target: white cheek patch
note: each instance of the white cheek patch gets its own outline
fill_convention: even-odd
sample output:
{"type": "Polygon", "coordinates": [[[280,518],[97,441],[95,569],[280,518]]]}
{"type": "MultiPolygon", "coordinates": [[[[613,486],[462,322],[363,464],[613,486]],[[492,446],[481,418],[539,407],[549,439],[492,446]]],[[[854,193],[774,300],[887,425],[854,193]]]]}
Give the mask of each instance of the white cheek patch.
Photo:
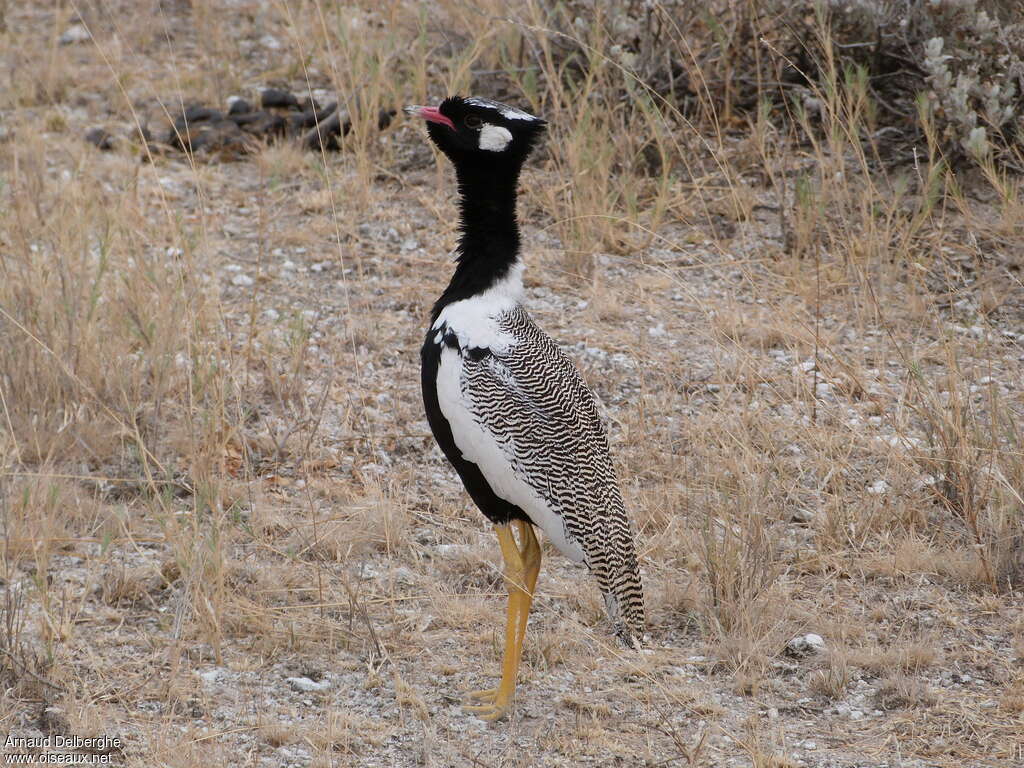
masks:
{"type": "Polygon", "coordinates": [[[479,149],[498,152],[505,150],[512,139],[512,135],[510,131],[503,127],[485,123],[480,131],[479,138],[479,149]]]}

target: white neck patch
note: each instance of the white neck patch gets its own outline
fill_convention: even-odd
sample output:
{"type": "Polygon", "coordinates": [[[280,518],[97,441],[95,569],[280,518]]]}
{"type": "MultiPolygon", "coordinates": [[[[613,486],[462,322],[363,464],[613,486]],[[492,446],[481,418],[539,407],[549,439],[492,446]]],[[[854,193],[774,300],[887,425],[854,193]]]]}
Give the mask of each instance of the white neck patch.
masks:
{"type": "Polygon", "coordinates": [[[504,151],[512,140],[512,135],[510,131],[503,127],[485,123],[480,131],[479,138],[479,149],[484,150],[497,152],[504,151]]]}
{"type": "MultiPolygon", "coordinates": [[[[482,347],[498,352],[508,349],[515,340],[500,330],[496,318],[522,303],[524,293],[522,279],[524,264],[518,258],[510,267],[505,276],[485,291],[472,297],[455,302],[444,307],[432,327],[436,332],[447,324],[449,330],[455,333],[462,348],[482,347]]],[[[441,343],[443,337],[439,333],[434,335],[434,343],[441,343]]]]}

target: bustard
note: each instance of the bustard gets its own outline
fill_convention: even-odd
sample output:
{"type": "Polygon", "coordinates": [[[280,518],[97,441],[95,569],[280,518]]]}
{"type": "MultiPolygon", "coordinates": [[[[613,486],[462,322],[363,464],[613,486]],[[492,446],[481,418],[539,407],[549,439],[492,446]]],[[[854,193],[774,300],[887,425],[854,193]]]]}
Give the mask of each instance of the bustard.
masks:
{"type": "Polygon", "coordinates": [[[509,595],[502,677],[498,687],[469,694],[481,704],[465,708],[490,721],[509,713],[542,553],[533,528],[538,526],[564,555],[585,565],[596,578],[618,635],[626,645],[639,648],[644,630],[643,594],[632,534],[611,461],[607,436],[592,393],[571,361],[533,321],[523,306],[522,266],[516,210],[517,181],[523,163],[543,133],[546,122],[526,112],[483,98],[452,96],[436,107],[409,106],[406,113],[425,119],[431,140],[453,163],[458,183],[461,234],[454,277],[434,305],[422,353],[422,391],[428,421],[439,446],[457,471],[474,502],[495,526],[505,565],[505,579],[509,595]]]}

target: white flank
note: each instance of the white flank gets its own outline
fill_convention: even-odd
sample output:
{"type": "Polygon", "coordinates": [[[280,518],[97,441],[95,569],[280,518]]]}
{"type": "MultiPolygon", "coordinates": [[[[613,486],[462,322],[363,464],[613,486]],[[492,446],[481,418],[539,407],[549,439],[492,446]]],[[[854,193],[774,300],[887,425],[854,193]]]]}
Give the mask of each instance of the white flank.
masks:
{"type": "Polygon", "coordinates": [[[496,109],[505,119],[514,120],[537,121],[537,117],[504,104],[487,99],[476,97],[465,98],[465,103],[475,106],[496,109]]]}
{"type": "MultiPolygon", "coordinates": [[[[515,456],[515,445],[509,442],[501,443],[473,417],[473,404],[466,399],[461,386],[463,359],[457,350],[445,347],[441,352],[436,385],[440,410],[450,424],[454,441],[465,459],[476,464],[493,491],[497,496],[521,508],[544,532],[564,555],[575,562],[584,562],[584,553],[579,544],[568,538],[562,518],[553,512],[544,500],[516,471],[510,459],[515,456]]],[[[497,335],[497,331],[492,328],[491,335],[497,335]]]]}
{"type": "Polygon", "coordinates": [[[522,302],[523,295],[522,276],[524,265],[517,259],[504,277],[487,290],[475,296],[447,305],[440,313],[432,328],[436,330],[445,325],[456,334],[461,348],[488,348],[497,353],[505,352],[514,340],[498,328],[497,317],[522,302]]]}
{"type": "Polygon", "coordinates": [[[479,140],[479,148],[482,150],[494,151],[499,152],[505,150],[512,139],[512,135],[510,131],[503,127],[485,123],[480,131],[479,140]]]}

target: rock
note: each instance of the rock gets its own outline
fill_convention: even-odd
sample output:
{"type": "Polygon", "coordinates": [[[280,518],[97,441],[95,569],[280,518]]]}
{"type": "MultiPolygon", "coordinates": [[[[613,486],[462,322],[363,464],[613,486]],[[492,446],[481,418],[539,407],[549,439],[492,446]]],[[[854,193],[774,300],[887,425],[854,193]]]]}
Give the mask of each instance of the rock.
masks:
{"type": "Polygon", "coordinates": [[[214,684],[220,679],[223,670],[219,668],[214,668],[203,672],[198,672],[196,673],[205,684],[214,684]]]}
{"type": "MultiPolygon", "coordinates": [[[[305,97],[299,100],[298,107],[302,112],[317,112],[321,110],[321,105],[316,99],[311,96],[305,97]]],[[[336,102],[335,107],[336,109],[336,102]]]]}
{"type": "MultiPolygon", "coordinates": [[[[295,139],[305,149],[318,152],[322,149],[334,151],[340,149],[340,138],[348,134],[352,127],[351,115],[334,100],[322,108],[316,98],[308,96],[301,100],[285,89],[267,88],[260,93],[261,107],[258,111],[244,98],[236,96],[229,97],[227,113],[199,104],[191,104],[176,116],[163,142],[151,143],[146,136],[150,153],[166,153],[170,148],[228,160],[253,151],[257,145],[252,138],[268,143],[285,138],[295,139]],[[282,114],[286,109],[292,114],[282,114]]],[[[394,109],[381,109],[378,114],[377,124],[380,129],[387,127],[396,113],[394,109]]],[[[101,135],[97,132],[95,141],[87,139],[104,149],[109,148],[101,135]]]]}
{"type": "Polygon", "coordinates": [[[303,692],[324,691],[330,688],[331,684],[329,680],[324,680],[318,683],[307,677],[291,677],[286,679],[286,683],[294,690],[303,692]]]}
{"type": "Polygon", "coordinates": [[[890,487],[884,479],[879,479],[867,488],[867,493],[874,495],[883,495],[888,491],[890,487]]]}
{"type": "Polygon", "coordinates": [[[167,143],[177,148],[194,153],[216,154],[225,159],[248,152],[250,147],[246,136],[234,121],[226,118],[218,110],[196,107],[188,110],[176,120],[174,126],[169,133],[167,143]]]}
{"type": "Polygon", "coordinates": [[[59,41],[59,45],[70,45],[89,41],[91,36],[87,28],[83,24],[77,23],[68,27],[60,36],[59,41]]]}
{"type": "Polygon", "coordinates": [[[260,44],[271,50],[281,50],[282,45],[278,39],[272,35],[266,34],[259,39],[260,44]]]}
{"type": "Polygon", "coordinates": [[[223,120],[225,115],[219,110],[201,105],[192,105],[184,109],[183,113],[176,120],[174,125],[184,127],[189,124],[207,121],[213,122],[223,120]]]}
{"type": "Polygon", "coordinates": [[[807,524],[812,523],[816,516],[816,514],[814,510],[803,508],[793,509],[790,513],[790,521],[796,523],[807,524]]]}
{"type": "Polygon", "coordinates": [[[351,121],[347,111],[336,111],[323,122],[309,130],[302,140],[302,145],[308,150],[319,151],[322,145],[324,150],[333,151],[340,149],[338,138],[347,135],[351,128],[351,121]]]}
{"type": "Polygon", "coordinates": [[[241,97],[233,96],[228,99],[228,115],[230,116],[250,113],[254,111],[253,107],[248,101],[241,97]]]}
{"type": "Polygon", "coordinates": [[[289,123],[296,131],[313,127],[319,123],[324,123],[337,108],[338,106],[336,102],[332,102],[322,109],[318,110],[308,109],[299,114],[289,118],[289,123]]]}
{"type": "Polygon", "coordinates": [[[91,144],[101,150],[105,151],[113,149],[113,137],[104,127],[97,127],[88,131],[84,137],[86,142],[91,144]]]}
{"type": "Polygon", "coordinates": [[[280,138],[286,135],[288,124],[285,117],[262,110],[257,112],[245,114],[228,115],[228,119],[232,121],[246,133],[267,140],[280,138]]]}
{"type": "Polygon", "coordinates": [[[394,109],[381,109],[378,114],[378,121],[377,126],[379,130],[385,130],[391,123],[393,118],[397,115],[397,111],[394,109]]]}
{"type": "Polygon", "coordinates": [[[790,640],[787,644],[786,651],[789,655],[797,657],[803,657],[813,653],[817,653],[824,650],[825,644],[823,639],[819,634],[809,633],[802,636],[798,636],[790,640]]]}
{"type": "Polygon", "coordinates": [[[298,108],[299,104],[297,99],[293,94],[286,90],[271,88],[266,88],[261,93],[261,104],[264,109],[276,108],[293,109],[298,108]]]}
{"type": "Polygon", "coordinates": [[[189,105],[175,119],[167,135],[166,143],[180,149],[185,149],[192,145],[191,149],[195,149],[196,138],[203,129],[204,124],[223,121],[225,116],[219,111],[200,105],[189,105]]]}

